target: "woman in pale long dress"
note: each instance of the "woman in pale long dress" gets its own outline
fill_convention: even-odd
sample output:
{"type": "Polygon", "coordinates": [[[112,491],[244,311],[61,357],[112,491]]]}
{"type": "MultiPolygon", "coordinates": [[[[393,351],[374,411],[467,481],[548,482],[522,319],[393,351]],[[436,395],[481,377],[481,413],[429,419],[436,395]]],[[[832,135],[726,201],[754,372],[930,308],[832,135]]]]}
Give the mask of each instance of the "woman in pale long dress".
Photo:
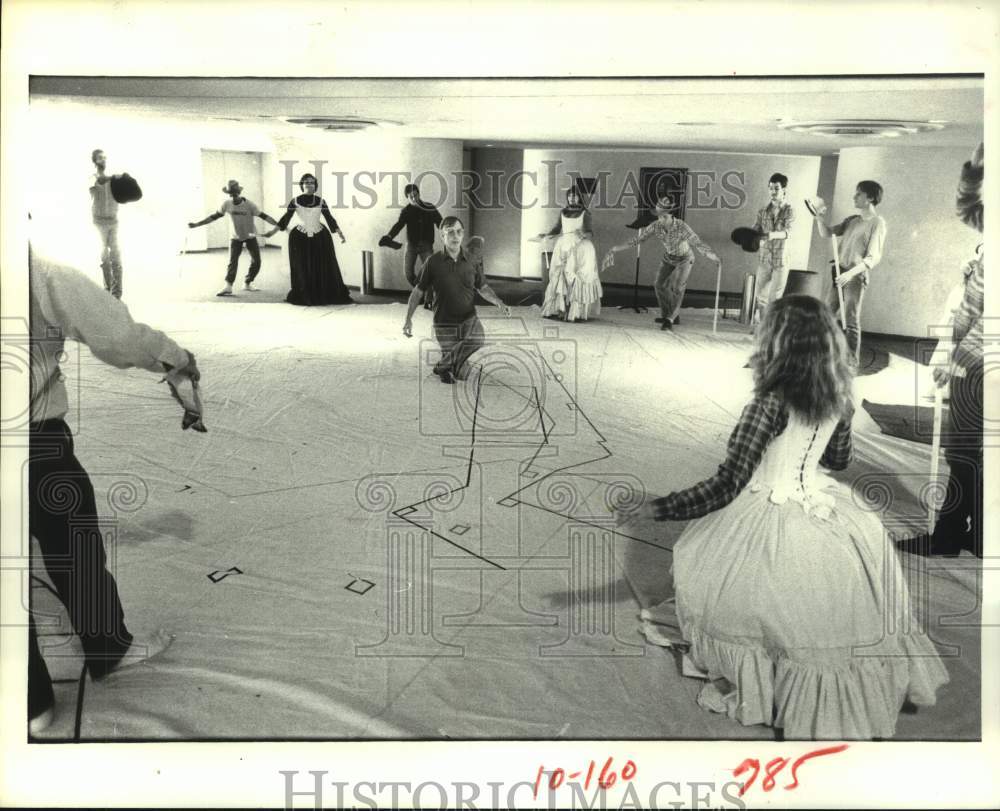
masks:
{"type": "Polygon", "coordinates": [[[698,705],[747,725],[761,724],[781,728],[788,739],[874,739],[894,736],[898,713],[907,699],[915,705],[933,705],[948,675],[934,647],[911,614],[906,582],[897,554],[876,514],[858,506],[850,489],[819,473],[817,468],[844,469],[852,458],[850,376],[847,345],[826,303],[799,294],[779,299],[765,311],[752,361],[756,391],[729,439],[727,458],[711,478],[648,504],[645,515],[658,520],[692,520],[673,548],[674,598],[640,614],[648,641],[685,650],[683,673],[705,679],[698,705]]]}
{"type": "Polygon", "coordinates": [[[585,207],[577,190],[571,188],[567,193],[567,206],[560,211],[560,220],[550,232],[539,237],[558,237],[553,248],[547,287],[541,313],[543,317],[562,318],[567,321],[585,321],[600,314],[600,302],[603,293],[598,273],[596,249],[593,242],[589,211],[585,207]]]}

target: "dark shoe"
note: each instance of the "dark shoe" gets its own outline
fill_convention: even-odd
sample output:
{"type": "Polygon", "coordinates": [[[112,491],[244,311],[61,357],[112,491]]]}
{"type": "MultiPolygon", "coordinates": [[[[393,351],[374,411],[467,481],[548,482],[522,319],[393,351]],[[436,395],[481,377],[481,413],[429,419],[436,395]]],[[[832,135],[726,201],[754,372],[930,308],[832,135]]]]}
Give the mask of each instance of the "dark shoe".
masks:
{"type": "Polygon", "coordinates": [[[666,319],[662,317],[658,317],[654,319],[654,323],[663,324],[666,319]]]}
{"type": "Polygon", "coordinates": [[[451,384],[455,384],[455,379],[452,372],[448,369],[444,369],[440,374],[440,378],[442,383],[451,384]]]}
{"type": "Polygon", "coordinates": [[[945,543],[928,534],[924,533],[913,537],[895,540],[894,544],[899,551],[924,557],[932,556],[937,557],[957,557],[961,551],[961,547],[952,543],[945,543]]]}
{"type": "Polygon", "coordinates": [[[661,324],[660,331],[672,331],[673,324],[670,319],[664,319],[661,324]]]}

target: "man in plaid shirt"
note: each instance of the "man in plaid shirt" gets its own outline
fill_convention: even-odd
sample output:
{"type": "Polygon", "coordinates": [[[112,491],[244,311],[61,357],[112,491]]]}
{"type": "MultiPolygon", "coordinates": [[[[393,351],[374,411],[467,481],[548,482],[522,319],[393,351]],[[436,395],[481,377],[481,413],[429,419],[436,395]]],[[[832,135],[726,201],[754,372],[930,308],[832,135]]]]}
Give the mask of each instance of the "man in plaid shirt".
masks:
{"type": "Polygon", "coordinates": [[[627,242],[612,247],[603,260],[601,270],[613,265],[615,253],[632,248],[653,237],[659,238],[664,250],[661,265],[654,283],[654,290],[661,308],[661,317],[656,319],[662,330],[671,330],[677,322],[688,280],[694,261],[693,247],[707,258],[721,266],[721,260],[711,247],[704,243],[689,225],[674,215],[677,205],[669,196],[658,199],[654,209],[657,219],[649,225],[641,229],[636,236],[627,242]]]}
{"type": "MultiPolygon", "coordinates": [[[[977,256],[963,266],[963,297],[953,320],[952,343],[953,349],[949,365],[933,369],[933,377],[939,387],[950,385],[948,431],[943,441],[949,476],[944,504],[932,534],[913,537],[897,542],[899,549],[921,555],[957,555],[964,549],[982,558],[983,524],[983,386],[984,367],[983,344],[984,276],[985,257],[980,246],[977,256]]],[[[958,188],[957,205],[959,218],[981,233],[983,229],[983,204],[981,194],[983,179],[983,145],[980,143],[971,161],[964,163],[958,188]]]]}
{"type": "Polygon", "coordinates": [[[786,256],[785,247],[794,219],[794,209],[785,200],[788,178],[779,172],[770,177],[768,184],[770,200],[768,205],[759,210],[754,228],[761,236],[755,287],[756,319],[761,316],[766,306],[783,295],[787,281],[789,270],[786,256]]]}

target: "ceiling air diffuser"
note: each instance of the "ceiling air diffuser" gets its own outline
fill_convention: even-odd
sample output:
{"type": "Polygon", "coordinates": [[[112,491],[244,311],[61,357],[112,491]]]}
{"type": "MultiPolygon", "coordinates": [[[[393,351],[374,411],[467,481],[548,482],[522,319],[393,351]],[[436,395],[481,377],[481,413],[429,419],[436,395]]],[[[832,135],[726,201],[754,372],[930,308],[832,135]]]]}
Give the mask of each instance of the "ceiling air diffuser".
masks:
{"type": "Polygon", "coordinates": [[[826,137],[891,138],[944,129],[944,122],[932,121],[849,119],[832,120],[778,121],[778,127],[784,130],[826,137]]]}

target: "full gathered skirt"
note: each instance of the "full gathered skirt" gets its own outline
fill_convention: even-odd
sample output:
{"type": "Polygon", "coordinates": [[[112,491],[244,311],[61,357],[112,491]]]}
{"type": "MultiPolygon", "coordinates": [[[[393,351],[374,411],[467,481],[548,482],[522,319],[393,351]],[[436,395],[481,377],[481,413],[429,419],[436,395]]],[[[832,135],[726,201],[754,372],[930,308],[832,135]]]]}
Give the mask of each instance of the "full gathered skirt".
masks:
{"type": "Polygon", "coordinates": [[[561,235],[553,249],[548,283],[542,308],[542,316],[562,315],[567,321],[587,320],[600,314],[600,303],[603,292],[599,277],[596,250],[592,241],[578,232],[561,235]]]}
{"type": "Polygon", "coordinates": [[[330,232],[324,228],[311,236],[298,229],[292,229],[289,234],[288,243],[291,289],[285,298],[288,303],[307,306],[354,303],[342,278],[330,232]]]}
{"type": "Polygon", "coordinates": [[[767,489],[745,489],[728,507],[690,523],[674,548],[673,574],[676,593],[676,614],[682,638],[691,645],[688,660],[707,680],[698,703],[746,725],[776,725],[790,739],[866,739],[891,737],[905,699],[917,705],[934,705],[937,691],[949,678],[934,646],[915,621],[900,560],[876,515],[856,506],[848,489],[830,482],[835,507],[823,517],[794,500],[774,504],[767,489]]]}

